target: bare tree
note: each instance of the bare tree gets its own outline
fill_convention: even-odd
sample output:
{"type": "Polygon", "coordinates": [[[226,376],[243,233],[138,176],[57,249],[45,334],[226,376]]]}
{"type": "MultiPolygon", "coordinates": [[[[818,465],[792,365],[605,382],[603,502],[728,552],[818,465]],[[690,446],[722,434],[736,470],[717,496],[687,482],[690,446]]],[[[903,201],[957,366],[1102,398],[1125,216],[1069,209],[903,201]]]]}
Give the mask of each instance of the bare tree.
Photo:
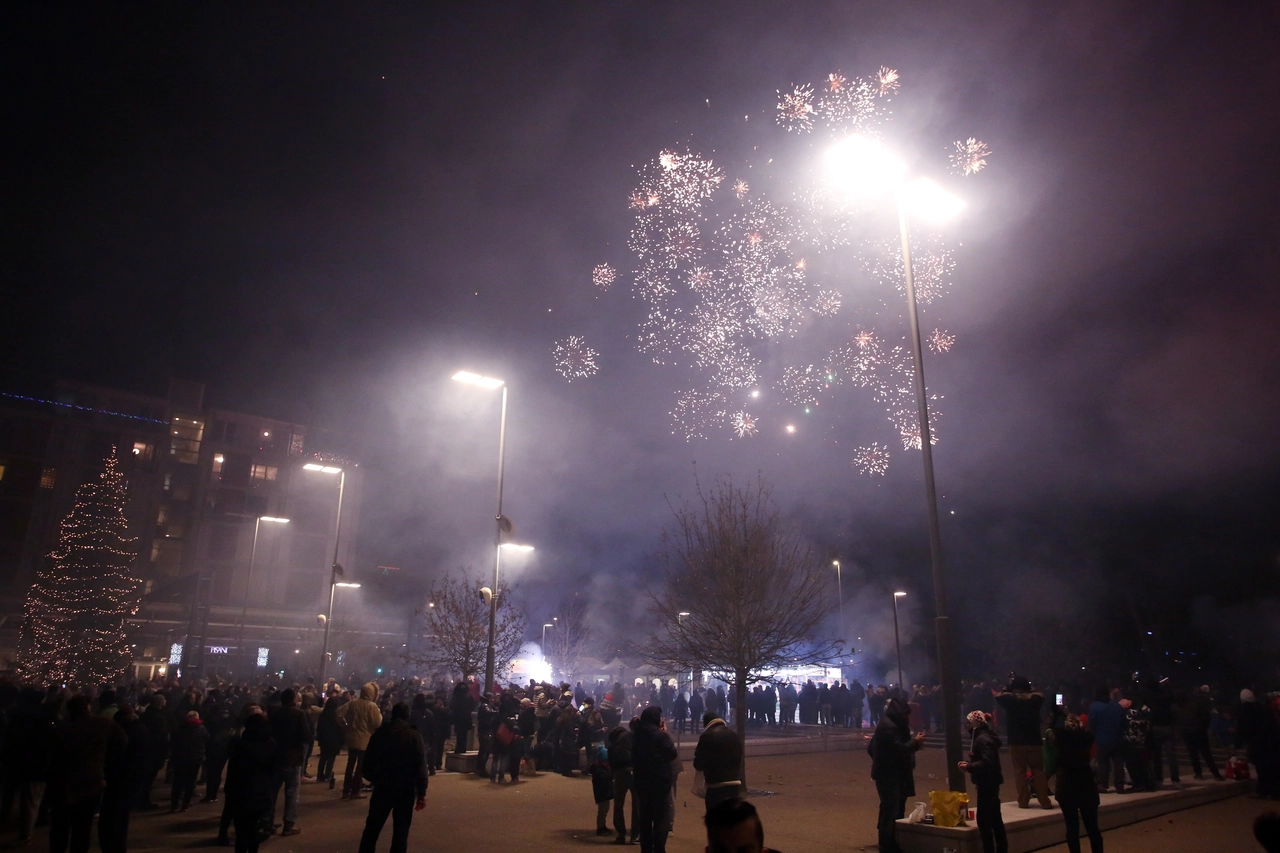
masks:
{"type": "Polygon", "coordinates": [[[561,679],[573,684],[581,674],[583,657],[588,655],[595,640],[592,629],[587,618],[587,605],[579,595],[575,595],[561,603],[560,612],[554,628],[548,634],[549,655],[544,651],[559,672],[561,679]]]}
{"type": "MultiPolygon", "coordinates": [[[[470,570],[461,570],[456,574],[446,575],[435,583],[430,590],[428,604],[417,609],[417,617],[422,620],[424,640],[421,647],[404,657],[407,663],[459,673],[465,678],[475,675],[484,669],[488,639],[488,620],[489,606],[479,593],[484,582],[472,576],[470,570]]],[[[512,601],[511,588],[500,590],[498,597],[495,639],[495,670],[498,677],[507,674],[525,639],[525,618],[512,601]]]]}
{"type": "Polygon", "coordinates": [[[695,478],[696,499],[673,509],[674,524],[663,533],[662,586],[650,594],[657,627],[643,650],[649,662],[675,670],[699,670],[734,686],[735,725],[740,737],[745,737],[747,691],[749,684],[772,680],[780,668],[828,661],[841,653],[843,641],[818,636],[830,601],[826,562],[818,558],[793,528],[782,520],[769,488],[760,477],[746,488],[735,487],[731,480],[719,481],[705,491],[695,478]]]}

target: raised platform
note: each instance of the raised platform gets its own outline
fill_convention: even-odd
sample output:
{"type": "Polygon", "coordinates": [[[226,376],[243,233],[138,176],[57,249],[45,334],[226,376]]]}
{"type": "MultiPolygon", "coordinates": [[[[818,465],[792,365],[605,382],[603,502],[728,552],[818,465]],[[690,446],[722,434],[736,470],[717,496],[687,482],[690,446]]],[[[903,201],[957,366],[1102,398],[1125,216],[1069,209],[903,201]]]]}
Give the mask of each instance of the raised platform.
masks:
{"type": "MultiPolygon", "coordinates": [[[[1103,831],[1152,818],[1164,814],[1244,794],[1252,790],[1252,782],[1193,781],[1184,781],[1183,789],[1127,794],[1101,794],[1099,825],[1103,831]]],[[[1033,801],[1029,809],[1020,809],[1015,802],[1002,802],[1002,815],[1008,836],[1010,853],[1022,853],[1062,843],[1065,835],[1063,817],[1059,809],[1044,810],[1033,801]]],[[[904,820],[898,820],[895,835],[905,853],[983,853],[977,826],[971,820],[966,827],[945,828],[927,824],[911,824],[904,820]]],[[[914,807],[914,800],[907,803],[908,812],[914,807]]],[[[915,800],[928,799],[926,793],[915,800]]]]}
{"type": "Polygon", "coordinates": [[[449,772],[468,773],[475,773],[476,769],[478,754],[477,752],[469,752],[459,753],[447,752],[445,755],[445,762],[444,769],[449,772]]]}

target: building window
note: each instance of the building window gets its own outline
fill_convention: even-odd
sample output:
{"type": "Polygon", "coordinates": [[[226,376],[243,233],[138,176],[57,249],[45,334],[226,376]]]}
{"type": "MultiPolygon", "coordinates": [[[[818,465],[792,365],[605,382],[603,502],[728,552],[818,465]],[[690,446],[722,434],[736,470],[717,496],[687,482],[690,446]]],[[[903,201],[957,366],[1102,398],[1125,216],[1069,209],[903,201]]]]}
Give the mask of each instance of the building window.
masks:
{"type": "Polygon", "coordinates": [[[148,463],[152,461],[154,454],[154,445],[146,442],[134,442],[132,452],[134,456],[139,462],[148,463]]]}
{"type": "Polygon", "coordinates": [[[170,452],[177,462],[188,464],[197,464],[204,426],[202,422],[196,419],[179,417],[175,416],[172,420],[170,432],[171,436],[171,448],[170,452]]]}
{"type": "Polygon", "coordinates": [[[40,488],[50,490],[54,488],[56,481],[56,469],[49,467],[45,467],[42,471],[40,479],[40,488]]]}
{"type": "Polygon", "coordinates": [[[162,503],[158,508],[156,521],[157,525],[163,526],[166,522],[168,517],[168,506],[162,503]]]}
{"type": "Polygon", "coordinates": [[[223,454],[216,454],[213,456],[212,467],[212,474],[220,474],[222,471],[225,458],[223,454]]]}
{"type": "Polygon", "coordinates": [[[270,481],[275,481],[278,473],[278,468],[275,466],[253,464],[251,467],[251,479],[270,481]]]}

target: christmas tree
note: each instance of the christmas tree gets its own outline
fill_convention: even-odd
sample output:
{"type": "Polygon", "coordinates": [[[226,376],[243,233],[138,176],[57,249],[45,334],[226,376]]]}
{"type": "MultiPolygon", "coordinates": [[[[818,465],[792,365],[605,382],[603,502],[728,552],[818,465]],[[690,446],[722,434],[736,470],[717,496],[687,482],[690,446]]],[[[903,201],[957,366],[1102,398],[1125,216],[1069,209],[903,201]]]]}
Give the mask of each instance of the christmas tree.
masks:
{"type": "Polygon", "coordinates": [[[73,510],[61,521],[59,542],[27,595],[21,670],[26,677],[44,683],[100,684],[113,682],[133,660],[125,635],[126,619],[137,611],[141,584],[133,572],[137,539],[128,535],[125,513],[126,485],[112,449],[101,475],[77,488],[73,510]]]}

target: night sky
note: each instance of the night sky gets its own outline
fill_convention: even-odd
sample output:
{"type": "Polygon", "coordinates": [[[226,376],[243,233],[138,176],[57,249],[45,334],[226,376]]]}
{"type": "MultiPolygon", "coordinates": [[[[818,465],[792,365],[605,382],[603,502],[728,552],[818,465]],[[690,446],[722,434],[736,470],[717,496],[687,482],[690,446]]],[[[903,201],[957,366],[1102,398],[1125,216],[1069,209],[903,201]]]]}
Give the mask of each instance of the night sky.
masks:
{"type": "Polygon", "coordinates": [[[575,590],[589,597],[601,631],[635,636],[662,526],[699,478],[763,476],[823,557],[846,560],[845,595],[874,667],[891,646],[890,589],[905,587],[913,666],[928,654],[929,572],[920,454],[898,452],[885,478],[860,477],[848,464],[852,447],[867,440],[856,394],[782,432],[790,416],[771,409],[756,438],[691,441],[670,433],[676,374],[651,364],[631,344],[642,309],[623,283],[598,297],[589,275],[598,262],[629,270],[627,201],[639,166],[673,145],[706,154],[735,174],[755,144],[797,147],[772,123],[778,88],[891,66],[903,76],[884,139],[970,202],[949,232],[958,266],[939,321],[958,338],[950,354],[926,360],[931,389],[944,396],[935,454],[952,593],[968,669],[1009,670],[1011,644],[1052,640],[1037,667],[1148,665],[1169,650],[1195,649],[1223,677],[1272,677],[1280,647],[1280,344],[1280,216],[1280,18],[1273,3],[932,3],[285,4],[5,5],[2,22],[6,141],[0,358],[5,368],[162,394],[169,375],[207,382],[210,405],[310,424],[317,448],[353,455],[368,471],[358,567],[401,565],[398,575],[369,578],[363,602],[369,617],[402,612],[441,570],[487,564],[496,468],[497,398],[448,381],[460,367],[505,378],[511,385],[506,510],[537,555],[511,569],[538,626],[575,590]],[[553,371],[551,343],[581,333],[601,354],[599,375],[569,384],[553,371]],[[986,172],[960,181],[946,172],[945,147],[975,135],[994,150],[986,172]]]}

